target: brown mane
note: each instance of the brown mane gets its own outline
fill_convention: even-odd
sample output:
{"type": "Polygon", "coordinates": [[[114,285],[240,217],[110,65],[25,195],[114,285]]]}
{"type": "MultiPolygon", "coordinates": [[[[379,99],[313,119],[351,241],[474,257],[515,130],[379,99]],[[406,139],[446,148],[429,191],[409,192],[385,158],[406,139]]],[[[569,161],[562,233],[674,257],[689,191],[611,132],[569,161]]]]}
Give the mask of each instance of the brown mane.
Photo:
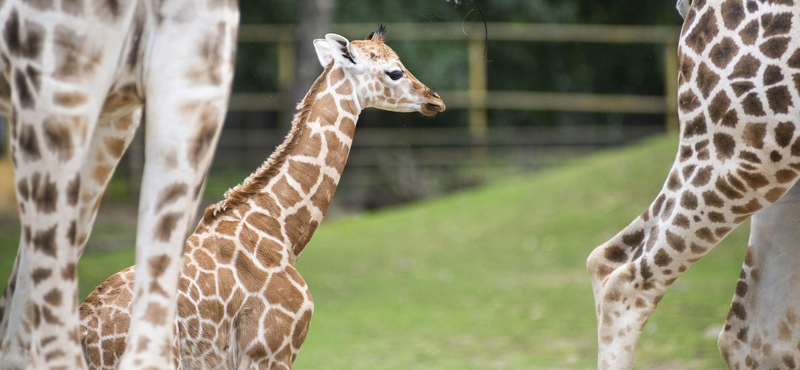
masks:
{"type": "Polygon", "coordinates": [[[304,98],[297,106],[298,112],[294,117],[291,129],[284,140],[269,157],[262,166],[240,184],[228,190],[225,194],[223,200],[206,208],[201,223],[208,225],[218,218],[224,216],[237,207],[247,202],[249,198],[259,193],[274,177],[285,161],[289,153],[294,149],[306,126],[306,122],[317,95],[324,84],[333,65],[332,61],[325,68],[322,73],[316,80],[304,98]]]}

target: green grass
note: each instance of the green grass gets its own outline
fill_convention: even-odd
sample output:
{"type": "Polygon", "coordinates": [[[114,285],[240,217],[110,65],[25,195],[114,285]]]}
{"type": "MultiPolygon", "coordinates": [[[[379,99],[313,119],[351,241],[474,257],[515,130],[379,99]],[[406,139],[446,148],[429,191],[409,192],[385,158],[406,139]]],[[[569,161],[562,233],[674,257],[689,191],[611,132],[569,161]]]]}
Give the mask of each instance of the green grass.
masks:
{"type": "MultiPolygon", "coordinates": [[[[659,191],[673,159],[677,144],[675,139],[657,138],[623,149],[603,153],[531,176],[499,181],[486,187],[423,203],[381,212],[344,218],[323,224],[297,265],[310,286],[317,306],[309,335],[294,369],[460,369],[590,369],[595,367],[596,343],[594,305],[584,261],[594,247],[606,241],[644,210],[659,191]]],[[[716,334],[723,323],[737,279],[747,240],[747,228],[743,226],[674,284],[645,329],[636,357],[638,369],[717,369],[725,367],[716,349],[716,334]]],[[[85,255],[80,267],[82,295],[113,272],[131,264],[134,255],[128,250],[85,255]]],[[[17,238],[0,235],[0,255],[13,257],[17,238]]],[[[3,256],[0,271],[11,265],[3,256]]]]}

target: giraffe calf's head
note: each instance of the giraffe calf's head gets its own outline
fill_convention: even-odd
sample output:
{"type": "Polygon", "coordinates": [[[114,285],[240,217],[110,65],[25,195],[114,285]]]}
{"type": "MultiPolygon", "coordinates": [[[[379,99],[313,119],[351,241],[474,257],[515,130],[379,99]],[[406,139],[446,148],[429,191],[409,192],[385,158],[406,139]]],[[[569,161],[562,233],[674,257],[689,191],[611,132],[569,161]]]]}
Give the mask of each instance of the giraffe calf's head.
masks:
{"type": "Polygon", "coordinates": [[[396,112],[419,112],[429,117],[445,110],[445,105],[439,95],[423,84],[405,68],[396,53],[384,43],[385,27],[381,26],[376,32],[370,33],[366,39],[351,42],[342,36],[335,34],[327,34],[325,38],[315,40],[314,45],[321,64],[326,67],[332,63],[342,67],[347,75],[355,82],[354,90],[363,108],[371,107],[396,112]]]}

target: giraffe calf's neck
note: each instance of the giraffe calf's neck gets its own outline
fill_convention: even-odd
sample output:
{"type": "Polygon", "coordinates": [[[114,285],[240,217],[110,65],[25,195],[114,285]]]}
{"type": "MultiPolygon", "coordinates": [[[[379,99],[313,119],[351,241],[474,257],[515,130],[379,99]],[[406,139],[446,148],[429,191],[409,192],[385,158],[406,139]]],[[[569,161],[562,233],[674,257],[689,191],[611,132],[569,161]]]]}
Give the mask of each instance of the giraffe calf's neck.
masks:
{"type": "Polygon", "coordinates": [[[231,215],[238,214],[246,218],[245,223],[271,237],[277,242],[285,242],[291,246],[288,258],[293,261],[300,255],[324,216],[331,202],[349,154],[357,121],[361,110],[351,80],[346,77],[343,68],[329,65],[313,85],[302,105],[302,111],[296,115],[291,132],[266,163],[240,185],[229,191],[225,200],[207,210],[197,232],[212,228],[225,234],[225,228],[239,226],[239,222],[226,221],[231,215]]]}

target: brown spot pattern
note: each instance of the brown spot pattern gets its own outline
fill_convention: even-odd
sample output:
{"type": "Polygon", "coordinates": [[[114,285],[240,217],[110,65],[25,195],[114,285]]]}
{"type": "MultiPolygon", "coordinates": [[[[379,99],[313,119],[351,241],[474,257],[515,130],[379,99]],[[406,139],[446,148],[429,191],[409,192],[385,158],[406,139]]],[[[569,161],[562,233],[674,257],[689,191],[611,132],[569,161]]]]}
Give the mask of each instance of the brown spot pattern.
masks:
{"type": "Polygon", "coordinates": [[[169,242],[171,238],[173,231],[177,225],[178,221],[182,218],[183,214],[180,212],[173,212],[162,215],[159,219],[156,226],[156,230],[155,239],[164,242],[169,242]]]}
{"type": "Polygon", "coordinates": [[[71,159],[73,151],[72,132],[74,128],[70,127],[71,125],[68,120],[58,117],[50,116],[45,119],[43,123],[43,132],[47,148],[57,154],[58,158],[62,161],[66,161],[71,159]]]}

